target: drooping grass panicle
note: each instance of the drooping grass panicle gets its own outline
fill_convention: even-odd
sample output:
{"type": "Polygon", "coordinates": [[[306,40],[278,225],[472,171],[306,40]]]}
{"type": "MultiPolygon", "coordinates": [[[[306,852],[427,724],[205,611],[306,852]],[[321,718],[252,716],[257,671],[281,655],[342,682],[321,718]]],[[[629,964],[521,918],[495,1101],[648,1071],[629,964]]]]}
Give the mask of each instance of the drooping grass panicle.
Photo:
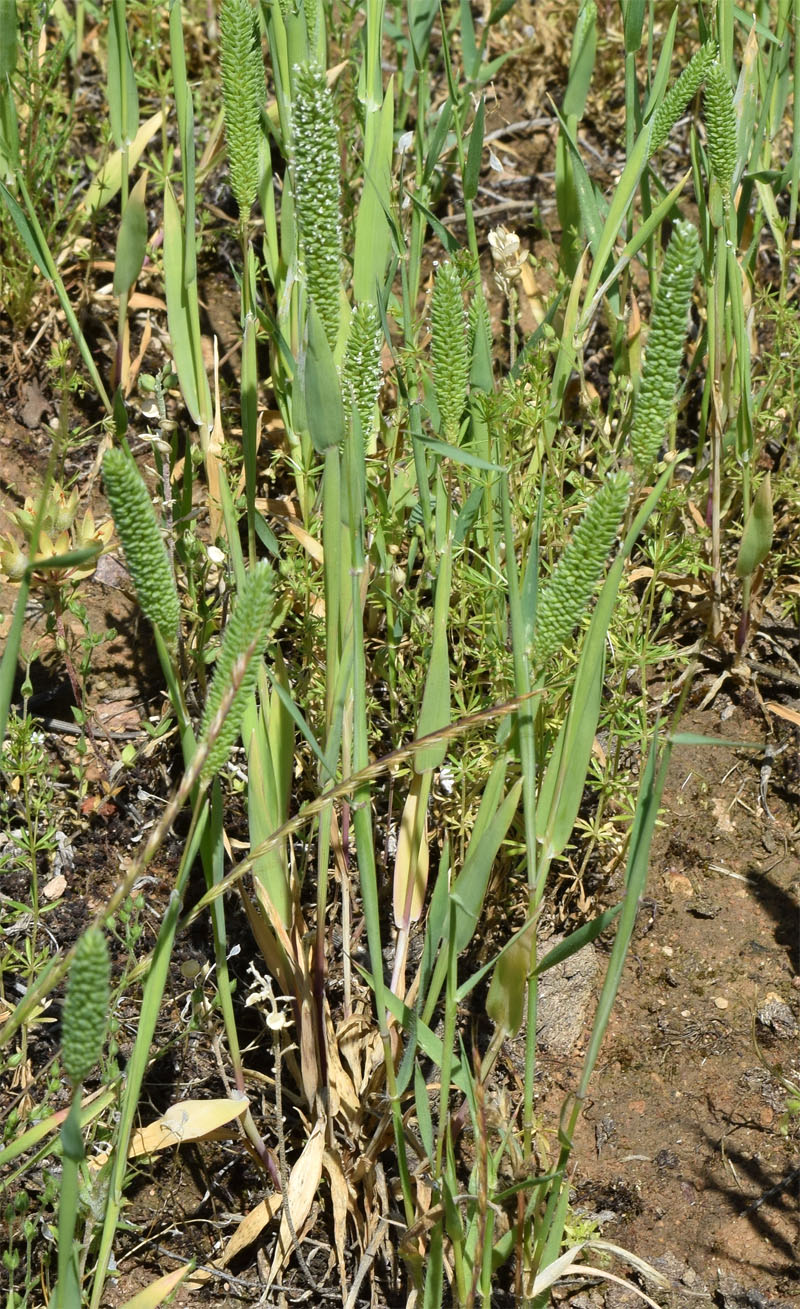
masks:
{"type": "Polygon", "coordinates": [[[695,53],[687,66],[667,93],[653,114],[650,147],[651,154],[655,154],[665,143],[672,129],[704,81],[717,56],[716,42],[712,40],[707,42],[695,53]]]}
{"type": "Polygon", "coordinates": [[[355,307],[352,312],[341,377],[343,399],[348,416],[354,405],[357,410],[365,443],[372,437],[375,421],[375,410],[382,379],[381,352],[383,335],[380,317],[376,308],[371,302],[365,301],[355,307]]]}
{"type": "Polygon", "coordinates": [[[583,616],[611,550],[628,500],[630,482],[627,473],[617,472],[608,477],[607,481],[594,495],[548,581],[543,586],[538,608],[533,650],[533,661],[537,668],[542,668],[568,640],[583,616]]]}
{"type": "Polygon", "coordinates": [[[431,313],[433,378],[436,401],[440,414],[442,434],[451,444],[457,443],[462,416],[466,404],[469,369],[467,318],[464,307],[461,275],[455,263],[448,260],[437,269],[432,298],[431,313]]]}
{"type": "Polygon", "coordinates": [[[248,217],[256,197],[259,179],[260,128],[260,114],[265,95],[264,72],[257,19],[249,0],[224,0],[220,14],[221,62],[225,129],[233,192],[242,218],[248,217]]]}
{"type": "Polygon", "coordinates": [[[70,970],[62,1019],[62,1066],[74,1087],[82,1082],[100,1060],[104,1044],[109,1013],[109,1001],[110,958],[104,934],[99,928],[90,928],[79,938],[70,970]]]}
{"type": "Polygon", "coordinates": [[[292,142],[294,192],[301,253],[308,291],[322,320],[329,344],[333,349],[339,332],[342,238],[340,206],[340,165],[338,137],[332,97],[324,72],[314,65],[299,65],[295,67],[295,91],[293,103],[292,142]]]}
{"type": "Polygon", "coordinates": [[[107,450],[103,460],[103,475],[107,496],[116,528],[122,543],[126,561],[142,612],[159,630],[164,640],[172,647],[177,644],[180,616],[180,605],[173,572],[148,489],[131,455],[119,447],[107,450]]]}
{"type": "Polygon", "coordinates": [[[244,712],[257,680],[260,660],[265,647],[274,604],[274,582],[272,569],[267,561],[260,561],[247,574],[231,617],[226,627],[200,726],[198,740],[207,741],[210,733],[216,734],[200,776],[204,780],[209,780],[223,768],[240,732],[244,712]],[[220,725],[218,717],[227,693],[235,682],[236,688],[228,711],[220,725]]]}
{"type": "Polygon", "coordinates": [[[708,142],[708,151],[712,172],[720,187],[726,209],[729,204],[737,153],[737,132],[736,115],[730,83],[722,65],[715,61],[709,69],[705,80],[704,95],[704,109],[708,142]]]}
{"type": "Polygon", "coordinates": [[[699,247],[698,232],[689,221],[679,220],[675,224],[664,258],[661,277],[656,295],[644,361],[642,380],[634,405],[630,441],[637,472],[644,475],[648,473],[659,451],[673,410],[685,340],[699,247]]]}

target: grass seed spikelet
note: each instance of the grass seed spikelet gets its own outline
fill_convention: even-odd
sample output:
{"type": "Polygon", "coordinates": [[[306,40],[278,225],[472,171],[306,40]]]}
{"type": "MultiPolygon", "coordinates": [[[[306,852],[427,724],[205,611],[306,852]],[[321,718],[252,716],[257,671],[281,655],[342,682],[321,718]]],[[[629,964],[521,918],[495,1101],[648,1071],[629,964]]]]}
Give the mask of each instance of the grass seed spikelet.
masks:
{"type": "Polygon", "coordinates": [[[107,450],[103,460],[103,475],[107,497],[141,609],[147,618],[158,627],[163,638],[171,647],[177,644],[180,615],[180,605],[173,572],[149,492],[131,455],[119,447],[107,450]]]}
{"type": "Polygon", "coordinates": [[[99,928],[89,928],[79,939],[70,969],[62,1020],[62,1065],[73,1086],[83,1082],[101,1058],[106,1032],[110,999],[109,991],[110,961],[105,936],[99,928]]]}
{"type": "Polygon", "coordinates": [[[339,327],[342,242],[340,203],[340,169],[339,146],[332,96],[323,70],[313,65],[297,65],[295,69],[295,92],[293,104],[292,143],[294,190],[302,260],[306,276],[307,289],[317,308],[330,346],[334,349],[339,327]]]}
{"type": "Polygon", "coordinates": [[[249,0],[224,0],[220,14],[221,62],[225,131],[231,175],[231,183],[241,218],[247,218],[255,200],[259,181],[260,113],[264,97],[264,75],[257,21],[249,0]]]}
{"type": "Polygon", "coordinates": [[[265,646],[274,605],[274,584],[272,568],[267,561],[261,561],[250,570],[244,581],[231,617],[226,626],[201,722],[198,740],[207,740],[213,726],[216,734],[201,774],[202,780],[209,780],[223,768],[240,733],[243,715],[250,696],[255,688],[261,659],[265,646]],[[237,687],[221,727],[217,722],[224,698],[235,682],[237,687]]]}
{"type": "Polygon", "coordinates": [[[543,586],[538,606],[533,652],[533,659],[537,668],[542,668],[567,641],[584,614],[610,553],[627,504],[630,482],[625,472],[611,474],[591,500],[551,576],[543,586]]]}
{"type": "Polygon", "coordinates": [[[451,444],[457,443],[462,415],[466,404],[469,369],[467,323],[463,300],[461,276],[455,264],[449,261],[439,266],[435,278],[431,309],[433,376],[436,400],[440,415],[442,434],[451,444]]]}
{"type": "Polygon", "coordinates": [[[364,441],[368,442],[373,432],[375,409],[382,379],[381,352],[383,333],[378,311],[372,303],[365,301],[355,307],[352,313],[342,369],[342,391],[347,415],[355,407],[358,413],[364,441]]]}
{"type": "Polygon", "coordinates": [[[650,153],[655,154],[665,143],[672,129],[705,80],[709,70],[716,60],[717,50],[715,41],[708,41],[698,50],[663,99],[653,115],[650,153]]]}
{"type": "Polygon", "coordinates": [[[641,385],[634,403],[631,437],[631,446],[637,472],[646,476],[660,449],[674,406],[686,333],[699,248],[698,232],[689,221],[677,220],[664,259],[661,277],[656,295],[645,355],[641,385]]]}
{"type": "Polygon", "coordinates": [[[737,135],[736,116],[730,83],[724,69],[718,62],[714,62],[709,69],[705,82],[704,95],[704,108],[708,141],[708,151],[712,172],[720,187],[726,209],[729,205],[737,152],[737,135]]]}

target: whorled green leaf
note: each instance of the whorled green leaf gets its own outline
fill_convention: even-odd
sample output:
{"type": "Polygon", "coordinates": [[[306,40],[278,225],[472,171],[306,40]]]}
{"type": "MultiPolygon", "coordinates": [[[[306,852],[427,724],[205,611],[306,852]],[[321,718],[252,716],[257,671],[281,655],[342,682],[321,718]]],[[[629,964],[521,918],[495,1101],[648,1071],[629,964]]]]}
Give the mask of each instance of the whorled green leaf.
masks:
{"type": "Polygon", "coordinates": [[[652,321],[647,343],[642,380],[634,405],[630,440],[637,471],[646,475],[656,458],[673,411],[687,329],[687,323],[699,250],[699,241],[696,229],[687,221],[679,220],[675,224],[666,253],[653,311],[652,321]]]}
{"type": "Polygon", "coordinates": [[[172,568],[155,514],[152,499],[131,455],[120,448],[107,450],[103,460],[103,476],[108,500],[141,608],[147,618],[158,627],[165,641],[172,645],[177,642],[180,616],[180,605],[172,568]]]}
{"type": "Polygon", "coordinates": [[[272,569],[267,561],[261,561],[249,571],[242,586],[232,615],[226,627],[200,726],[198,742],[208,741],[213,728],[214,738],[201,774],[202,779],[209,780],[224,767],[240,732],[246,705],[256,686],[260,660],[265,647],[274,604],[274,582],[272,569]],[[219,716],[224,700],[235,686],[233,699],[221,725],[219,716]]]}
{"type": "Polygon", "coordinates": [[[610,553],[627,503],[630,483],[627,474],[619,472],[611,475],[594,496],[550,577],[543,587],[538,603],[533,655],[536,666],[541,668],[567,641],[583,615],[610,553]]]}
{"type": "Polygon", "coordinates": [[[255,200],[259,181],[260,113],[265,97],[264,73],[256,14],[248,0],[224,0],[220,13],[221,67],[226,139],[233,192],[242,218],[247,218],[255,200]]]}

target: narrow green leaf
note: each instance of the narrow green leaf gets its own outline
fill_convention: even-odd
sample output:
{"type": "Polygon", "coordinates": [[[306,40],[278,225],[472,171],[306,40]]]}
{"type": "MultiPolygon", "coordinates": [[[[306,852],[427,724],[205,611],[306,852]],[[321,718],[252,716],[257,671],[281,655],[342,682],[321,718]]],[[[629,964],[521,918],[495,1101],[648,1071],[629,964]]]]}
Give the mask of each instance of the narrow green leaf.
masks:
{"type": "Polygon", "coordinates": [[[604,645],[609,621],[621,575],[621,569],[612,569],[598,601],[595,617],[602,606],[602,616],[595,625],[594,619],[586,638],[574,685],[567,718],[560,731],[542,780],[537,806],[537,835],[542,843],[544,859],[560,855],[569,840],[581,802],[602,699],[604,664],[604,645]]]}
{"type": "MultiPolygon", "coordinates": [[[[258,847],[286,820],[285,803],[278,789],[263,713],[254,715],[255,725],[249,737],[244,742],[247,752],[248,768],[248,830],[251,846],[258,847]]],[[[266,891],[283,924],[288,928],[291,924],[292,902],[286,851],[282,846],[276,846],[260,856],[253,866],[253,875],[266,891]]]]}
{"type": "Polygon", "coordinates": [[[118,234],[115,263],[113,287],[115,295],[120,296],[127,293],[137,280],[143,264],[147,246],[147,224],[145,204],[147,173],[144,172],[129,195],[118,234]]]}
{"type": "MultiPolygon", "coordinates": [[[[170,61],[180,149],[181,170],[184,210],[184,233],[195,234],[195,140],[192,96],[186,68],[185,41],[182,25],[182,13],[180,0],[170,0],[169,32],[170,36],[170,61]]],[[[196,252],[194,239],[184,242],[183,259],[183,275],[185,287],[189,287],[196,280],[196,252]]]]}
{"type": "Polygon", "coordinates": [[[374,299],[377,285],[383,284],[391,246],[391,233],[387,216],[391,210],[391,169],[393,146],[394,105],[393,96],[393,79],[390,78],[380,111],[368,115],[365,131],[365,153],[367,161],[362,192],[356,217],[353,274],[353,297],[356,302],[374,299]]]}
{"type": "Polygon", "coordinates": [[[482,485],[475,485],[459,512],[455,525],[453,539],[455,545],[462,544],[474,525],[484,499],[485,489],[482,485]]]}
{"type": "MultiPolygon", "coordinates": [[[[89,213],[96,212],[106,206],[120,189],[123,169],[124,152],[116,149],[95,176],[78,207],[89,213]]],[[[127,152],[127,168],[129,173],[135,168],[144,151],[162,124],[164,115],[161,109],[142,124],[127,152]]]]}
{"type": "Polygon", "coordinates": [[[534,972],[537,977],[573,956],[603,933],[619,914],[622,906],[618,904],[602,912],[593,919],[567,936],[538,962],[534,972]]]}
{"type": "Polygon", "coordinates": [[[486,1002],[486,1012],[495,1025],[508,1035],[516,1036],[522,1024],[527,988],[527,979],[531,964],[533,946],[536,935],[536,922],[532,921],[528,927],[498,959],[489,989],[486,1002]]]}
{"type": "MultiPolygon", "coordinates": [[[[452,547],[449,541],[440,559],[435,594],[433,628],[433,644],[425,684],[417,731],[418,736],[423,737],[448,725],[450,721],[450,673],[447,629],[450,612],[450,600],[452,561],[452,547]]],[[[449,744],[444,741],[419,750],[414,757],[414,771],[419,774],[441,766],[449,744]]]]}
{"type": "Polygon", "coordinates": [[[562,111],[565,117],[580,119],[583,114],[590,84],[594,69],[597,41],[597,9],[596,0],[585,0],[579,11],[573,38],[568,81],[562,104],[562,111]]]}
{"type": "Polygon", "coordinates": [[[767,471],[759,486],[744,528],[739,550],[736,567],[737,576],[741,579],[751,577],[767,556],[772,546],[773,534],[773,511],[770,472],[767,471]]]}
{"type": "MultiPolygon", "coordinates": [[[[184,277],[185,262],[183,225],[177,202],[170,183],[166,182],[164,190],[164,275],[171,349],[185,403],[194,421],[210,425],[211,407],[210,391],[202,354],[198,299],[196,280],[187,286],[184,277]]],[[[194,243],[194,232],[190,236],[194,243]]]]}
{"type": "Polygon", "coordinates": [[[40,242],[36,233],[30,224],[25,214],[15,198],[4,184],[0,180],[0,193],[7,207],[19,235],[35,264],[48,280],[52,280],[51,266],[49,252],[40,242]]]}
{"type": "Polygon", "coordinates": [[[645,120],[649,118],[657,105],[662,101],[669,79],[671,67],[672,54],[679,15],[679,10],[676,5],[671,16],[667,32],[662,41],[658,64],[651,85],[649,95],[645,104],[644,115],[645,120]]]}
{"type": "Polygon", "coordinates": [[[488,25],[493,26],[498,22],[510,11],[516,0],[498,0],[491,11],[488,20],[488,25]]]}
{"type": "Polygon", "coordinates": [[[308,345],[305,361],[304,395],[308,428],[315,451],[319,454],[343,441],[345,434],[345,418],[337,369],[324,325],[313,301],[309,306],[308,321],[308,345]]]}
{"type": "Polygon", "coordinates": [[[456,906],[454,948],[457,954],[461,954],[471,940],[478,923],[492,867],[498,851],[518,808],[522,785],[521,779],[513,786],[478,843],[471,841],[463,867],[450,892],[451,903],[456,906]]]}
{"type": "Polygon", "coordinates": [[[6,77],[14,73],[16,67],[17,51],[17,23],[16,0],[0,0],[0,81],[5,81],[6,77]]]}
{"type": "Polygon", "coordinates": [[[441,109],[435,125],[429,137],[428,152],[426,156],[423,170],[422,185],[427,187],[431,181],[442,154],[452,120],[452,106],[450,101],[446,100],[441,109]]]}
{"type": "Polygon", "coordinates": [[[469,140],[467,155],[463,178],[463,192],[465,200],[474,200],[477,194],[481,165],[483,147],[485,120],[485,97],[482,95],[475,117],[469,140]]]}
{"type": "Polygon", "coordinates": [[[437,454],[460,464],[487,472],[499,473],[504,471],[500,466],[484,460],[468,451],[437,438],[420,436],[420,442],[437,454]]]}
{"type": "Polygon", "coordinates": [[[675,732],[670,734],[669,740],[673,746],[705,746],[752,750],[758,752],[763,752],[765,744],[763,741],[738,741],[726,738],[687,732],[675,732]]]}
{"type": "Polygon", "coordinates": [[[123,149],[135,138],[139,124],[139,111],[138,96],[128,35],[124,0],[113,0],[109,16],[108,41],[108,84],[107,89],[112,137],[118,149],[123,149]]]}
{"type": "Polygon", "coordinates": [[[409,0],[407,7],[408,12],[409,34],[416,68],[420,70],[424,68],[430,34],[434,22],[439,10],[439,0],[409,0]]]}
{"type": "Polygon", "coordinates": [[[0,178],[4,177],[11,181],[20,165],[18,121],[15,101],[9,77],[0,78],[0,178]]]}
{"type": "Polygon", "coordinates": [[[28,576],[45,571],[51,571],[81,567],[99,555],[103,546],[99,544],[93,544],[67,551],[45,558],[41,558],[28,565],[26,572],[28,576]]]}
{"type": "Polygon", "coordinates": [[[459,244],[457,240],[445,227],[428,206],[423,203],[414,192],[405,192],[418,211],[424,215],[434,232],[441,242],[448,254],[455,255],[459,249],[459,244]]]}
{"type": "Polygon", "coordinates": [[[593,250],[594,261],[587,287],[585,301],[591,302],[603,276],[605,265],[624,226],[625,216],[637,192],[639,182],[649,159],[651,130],[649,125],[645,125],[636,141],[631,154],[616,185],[600,238],[593,250]]]}
{"type": "Polygon", "coordinates": [[[433,1158],[434,1143],[432,1119],[431,1115],[427,1084],[418,1063],[414,1071],[414,1080],[415,1102],[420,1138],[429,1158],[433,1158]]]}
{"type": "Polygon", "coordinates": [[[635,54],[641,46],[645,11],[645,0],[623,0],[623,29],[625,49],[626,54],[635,54]]]}

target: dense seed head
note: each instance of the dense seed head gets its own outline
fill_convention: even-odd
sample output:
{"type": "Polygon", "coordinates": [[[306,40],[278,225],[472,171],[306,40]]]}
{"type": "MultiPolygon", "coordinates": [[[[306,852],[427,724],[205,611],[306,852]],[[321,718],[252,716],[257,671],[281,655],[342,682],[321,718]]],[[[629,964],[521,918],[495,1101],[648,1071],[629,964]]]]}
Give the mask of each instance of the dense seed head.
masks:
{"type": "Polygon", "coordinates": [[[464,307],[461,277],[455,263],[447,262],[438,268],[435,279],[431,311],[433,375],[436,400],[440,415],[443,436],[451,443],[457,443],[461,420],[466,403],[469,367],[467,331],[467,320],[464,307]]]}
{"type": "Polygon", "coordinates": [[[658,453],[673,413],[686,334],[699,246],[697,231],[691,223],[679,219],[675,224],[666,253],[654,306],[644,361],[642,380],[634,405],[631,433],[631,446],[637,473],[647,475],[658,453]]]}
{"type": "Polygon", "coordinates": [[[715,41],[709,41],[695,53],[687,66],[665,96],[653,115],[650,148],[651,154],[656,153],[665,143],[673,127],[701,86],[718,55],[715,41]]]}
{"type": "Polygon", "coordinates": [[[535,666],[542,668],[569,639],[584,614],[612,548],[627,503],[630,483],[627,474],[618,472],[609,477],[590,502],[551,576],[543,587],[538,605],[533,653],[535,666]]]}
{"type": "Polygon", "coordinates": [[[224,118],[232,187],[241,217],[247,217],[255,200],[259,181],[260,113],[264,98],[264,75],[257,21],[249,0],[224,0],[220,14],[221,57],[224,118]]]}
{"type": "Polygon", "coordinates": [[[199,731],[199,741],[212,740],[208,757],[200,775],[205,780],[209,780],[224,767],[240,732],[244,711],[256,685],[260,661],[265,647],[274,603],[274,583],[272,569],[266,561],[261,561],[247,574],[231,617],[225,629],[199,731]],[[233,690],[233,697],[222,721],[220,715],[226,697],[233,690]]]}
{"type": "Polygon", "coordinates": [[[352,313],[342,370],[342,392],[346,411],[349,415],[354,405],[358,413],[364,441],[368,441],[373,432],[375,409],[382,379],[381,354],[383,335],[380,317],[374,305],[369,302],[363,302],[355,307],[352,313]]]}
{"type": "Polygon", "coordinates": [[[340,164],[338,139],[332,98],[324,72],[313,65],[295,66],[295,93],[292,110],[292,143],[294,188],[301,253],[308,291],[322,320],[330,347],[334,348],[339,328],[342,242],[340,207],[340,164]]]}
{"type": "Polygon", "coordinates": [[[724,70],[718,62],[714,62],[709,69],[706,79],[704,93],[704,105],[708,143],[708,152],[713,174],[721,189],[725,206],[729,204],[737,153],[737,132],[735,111],[730,83],[724,70]]]}
{"type": "Polygon", "coordinates": [[[73,1086],[85,1079],[101,1058],[108,1020],[110,963],[105,937],[100,929],[90,928],[79,939],[70,971],[62,1019],[62,1065],[73,1086]]]}
{"type": "Polygon", "coordinates": [[[103,460],[103,476],[108,500],[140,606],[146,617],[158,627],[165,641],[172,646],[177,643],[180,615],[180,606],[174,576],[154,510],[150,494],[131,456],[120,448],[107,450],[103,460]]]}

